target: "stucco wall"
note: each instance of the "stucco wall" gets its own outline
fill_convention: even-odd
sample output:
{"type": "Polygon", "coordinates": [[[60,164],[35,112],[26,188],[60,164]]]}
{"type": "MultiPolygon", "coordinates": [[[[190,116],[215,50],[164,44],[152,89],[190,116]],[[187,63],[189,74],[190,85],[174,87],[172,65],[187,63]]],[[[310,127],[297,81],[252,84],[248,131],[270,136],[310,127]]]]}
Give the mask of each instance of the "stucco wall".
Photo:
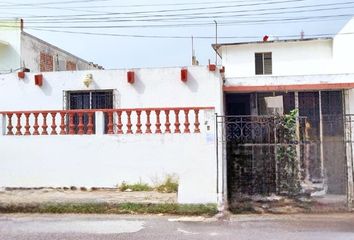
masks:
{"type": "Polygon", "coordinates": [[[354,72],[354,66],[353,62],[354,48],[353,44],[354,42],[354,17],[352,20],[348,22],[334,38],[333,45],[333,57],[336,64],[337,71],[345,73],[346,72],[354,72]]]}
{"type": "Polygon", "coordinates": [[[2,171],[0,178],[0,186],[26,187],[43,186],[55,187],[60,186],[112,187],[123,181],[133,183],[141,181],[151,183],[157,179],[161,181],[169,174],[178,174],[180,186],[177,200],[182,203],[216,203],[216,163],[214,150],[215,146],[213,141],[209,141],[206,133],[202,134],[175,134],[171,135],[161,134],[148,135],[100,136],[43,136],[21,137],[0,137],[1,158],[0,163],[2,171]]]}
{"type": "Polygon", "coordinates": [[[188,81],[185,83],[180,80],[180,72],[181,68],[162,68],[140,69],[132,69],[135,73],[135,83],[131,84],[127,82],[127,70],[105,70],[66,72],[49,72],[43,73],[43,86],[39,87],[34,84],[34,77],[35,73],[26,73],[25,79],[18,79],[16,74],[0,75],[0,110],[28,110],[63,109],[64,91],[75,90],[86,90],[111,89],[115,90],[115,101],[114,106],[122,108],[145,107],[183,107],[198,106],[202,107],[211,106],[215,106],[217,111],[221,112],[221,103],[222,95],[220,75],[216,72],[209,72],[206,66],[188,67],[188,81]],[[92,74],[93,78],[93,83],[88,88],[84,85],[83,80],[87,74],[92,74]]]}
{"type": "MultiPolygon", "coordinates": [[[[99,186],[111,187],[123,181],[134,182],[141,180],[145,182],[150,182],[158,177],[161,181],[166,174],[178,174],[180,185],[178,195],[179,203],[217,203],[216,184],[217,168],[214,120],[214,111],[202,113],[200,120],[201,133],[179,134],[107,135],[79,136],[0,136],[0,167],[3,171],[0,177],[0,186],[32,187],[37,186],[99,186]]],[[[127,83],[126,70],[67,72],[59,72],[43,73],[44,79],[44,85],[40,87],[34,85],[33,73],[26,73],[26,78],[20,81],[15,74],[0,75],[0,111],[61,109],[64,105],[63,100],[63,91],[70,90],[103,89],[114,89],[116,94],[114,106],[122,108],[147,107],[214,107],[218,113],[222,113],[222,95],[221,80],[218,72],[209,72],[206,66],[188,67],[188,81],[185,83],[180,80],[180,68],[146,69],[134,69],[136,76],[136,82],[132,84],[127,83]],[[88,89],[83,83],[83,79],[87,73],[92,73],[94,82],[88,89]]]]}
{"type": "Polygon", "coordinates": [[[272,60],[273,76],[286,76],[330,74],[354,73],[353,63],[351,57],[354,53],[353,40],[354,42],[354,17],[331,39],[323,39],[288,41],[262,42],[245,44],[223,45],[219,51],[222,56],[222,64],[226,67],[225,78],[251,77],[255,77],[255,52],[272,52],[272,60]]]}
{"type": "Polygon", "coordinates": [[[272,52],[272,75],[277,76],[302,75],[315,74],[325,74],[333,72],[332,55],[332,40],[323,40],[319,41],[287,42],[276,42],[238,45],[222,46],[222,63],[225,67],[226,71],[225,74],[226,78],[239,77],[250,77],[255,76],[255,53],[260,52],[272,52]]]}

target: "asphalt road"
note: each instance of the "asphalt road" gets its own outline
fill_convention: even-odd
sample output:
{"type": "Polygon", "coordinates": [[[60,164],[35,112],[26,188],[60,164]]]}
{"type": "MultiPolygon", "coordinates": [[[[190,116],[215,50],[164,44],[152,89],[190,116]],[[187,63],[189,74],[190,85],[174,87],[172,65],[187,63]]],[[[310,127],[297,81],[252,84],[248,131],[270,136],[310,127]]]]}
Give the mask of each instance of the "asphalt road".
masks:
{"type": "Polygon", "coordinates": [[[252,215],[232,216],[230,221],[217,221],[213,219],[185,218],[166,216],[132,216],[110,215],[30,215],[17,214],[13,215],[0,215],[0,240],[55,240],[59,239],[72,240],[92,240],[102,239],[106,240],[121,239],[147,240],[190,239],[234,239],[241,240],[245,239],[298,240],[354,240],[354,214],[303,215],[252,215]]]}

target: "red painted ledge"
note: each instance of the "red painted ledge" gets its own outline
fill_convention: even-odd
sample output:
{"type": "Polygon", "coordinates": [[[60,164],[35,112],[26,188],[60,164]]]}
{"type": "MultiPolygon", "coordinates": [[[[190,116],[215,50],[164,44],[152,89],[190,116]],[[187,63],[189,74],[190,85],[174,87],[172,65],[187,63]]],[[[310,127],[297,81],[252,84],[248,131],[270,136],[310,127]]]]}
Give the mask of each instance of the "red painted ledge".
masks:
{"type": "Polygon", "coordinates": [[[281,85],[269,85],[247,86],[242,85],[224,86],[223,88],[224,92],[237,92],[241,93],[250,92],[258,92],[279,91],[299,91],[320,90],[328,90],[349,89],[354,88],[354,82],[350,83],[329,83],[307,84],[303,84],[281,85]]]}

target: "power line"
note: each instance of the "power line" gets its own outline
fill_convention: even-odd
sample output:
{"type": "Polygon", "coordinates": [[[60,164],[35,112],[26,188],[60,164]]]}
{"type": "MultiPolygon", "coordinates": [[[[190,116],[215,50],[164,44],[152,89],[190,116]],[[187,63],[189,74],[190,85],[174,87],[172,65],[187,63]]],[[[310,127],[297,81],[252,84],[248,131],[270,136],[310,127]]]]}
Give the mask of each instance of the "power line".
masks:
{"type": "MultiPolygon", "coordinates": [[[[69,15],[65,15],[60,18],[59,16],[53,16],[49,19],[45,20],[31,20],[32,19],[38,19],[38,16],[31,17],[26,18],[26,23],[30,23],[32,25],[39,23],[49,24],[54,22],[56,23],[88,23],[105,22],[107,19],[111,22],[122,22],[137,21],[148,22],[159,21],[157,22],[166,21],[184,20],[199,19],[208,19],[212,18],[221,19],[237,17],[241,17],[254,16],[259,12],[263,15],[275,15],[291,13],[297,13],[317,11],[322,11],[339,10],[343,8],[338,7],[339,5],[343,5],[354,4],[353,0],[352,2],[344,2],[332,4],[321,4],[311,5],[295,6],[291,9],[296,9],[311,8],[321,6],[337,6],[333,8],[311,9],[300,11],[292,11],[272,12],[268,12],[274,10],[284,10],[289,8],[287,7],[269,8],[250,10],[234,10],[233,13],[243,12],[244,14],[234,14],[230,15],[226,15],[230,11],[205,12],[191,13],[187,13],[164,15],[146,15],[118,17],[108,17],[117,14],[121,15],[129,13],[125,13],[94,14],[69,15]],[[66,16],[102,16],[104,17],[95,18],[91,17],[89,18],[75,17],[71,18],[71,21],[69,22],[70,18],[60,19],[66,16]],[[252,12],[254,14],[245,14],[248,12],[252,12]],[[155,20],[150,18],[155,17],[155,20]],[[205,15],[212,15],[210,16],[203,16],[205,15]],[[164,20],[160,18],[165,17],[164,20]],[[222,14],[222,16],[217,16],[222,14]],[[174,16],[176,18],[171,18],[174,16]]],[[[262,4],[279,3],[290,2],[288,1],[278,1],[276,2],[257,3],[249,4],[241,4],[235,5],[238,6],[246,6],[262,4]]],[[[152,11],[146,11],[143,13],[154,13],[163,11],[163,12],[172,10],[170,9],[166,10],[152,11]]],[[[175,9],[171,11],[191,10],[191,8],[187,9],[175,9]]],[[[139,14],[142,12],[132,12],[128,14],[134,13],[139,14]]],[[[304,1],[306,0],[296,0],[296,2],[304,1]]],[[[226,6],[217,6],[220,8],[224,8],[226,6]]],[[[228,8],[235,7],[235,6],[228,6],[228,8]]],[[[47,16],[40,16],[42,19],[47,16]]],[[[294,3],[294,0],[290,1],[294,3]]],[[[194,22],[193,24],[199,24],[194,22]]],[[[205,9],[210,9],[208,8],[202,8],[205,9]]]]}
{"type": "MultiPolygon", "coordinates": [[[[201,13],[190,15],[192,14],[170,15],[166,16],[177,16],[174,18],[157,18],[165,15],[159,15],[147,16],[141,20],[140,17],[142,16],[132,17],[119,17],[85,18],[78,18],[71,20],[66,19],[64,20],[56,20],[55,23],[84,23],[107,22],[109,19],[109,22],[124,21],[151,21],[182,20],[201,19],[205,19],[216,18],[221,19],[239,17],[244,17],[257,16],[261,14],[257,12],[262,10],[261,16],[270,15],[275,15],[300,13],[311,12],[317,12],[339,10],[346,10],[354,8],[354,6],[349,6],[326,8],[303,9],[308,6],[298,6],[291,9],[301,9],[303,10],[297,10],[269,12],[264,12],[262,11],[274,10],[283,10],[289,8],[260,9],[253,11],[233,11],[233,13],[241,12],[245,14],[236,14],[226,15],[226,12],[201,13]],[[247,12],[252,12],[252,14],[247,14],[247,12]],[[154,18],[147,18],[149,17],[156,17],[154,18]],[[206,14],[209,16],[204,16],[206,14]],[[221,14],[221,16],[217,16],[221,14]]],[[[35,24],[38,23],[54,23],[50,21],[28,20],[27,23],[35,24]]],[[[337,4],[320,4],[318,5],[313,5],[310,7],[324,6],[328,6],[339,5],[337,4]]],[[[349,3],[346,3],[343,5],[354,4],[354,1],[349,3]]]]}
{"type": "MultiPolygon", "coordinates": [[[[174,3],[170,3],[146,4],[140,4],[120,5],[110,5],[90,6],[70,6],[73,8],[110,8],[114,7],[125,8],[149,7],[173,6],[177,6],[196,5],[202,5],[219,4],[224,3],[245,2],[249,2],[249,0],[242,0],[234,1],[236,0],[233,0],[229,1],[219,1],[217,2],[213,1],[193,2],[174,3]]],[[[7,5],[0,5],[0,7],[19,7],[24,6],[22,3],[20,6],[17,4],[11,4],[7,5]]],[[[31,7],[32,6],[41,6],[44,4],[42,3],[34,3],[25,5],[31,7]]],[[[66,3],[61,1],[59,2],[49,2],[52,4],[64,4],[66,3]]],[[[85,3],[89,1],[76,1],[76,3],[79,2],[85,3]]],[[[106,1],[110,1],[108,0],[103,0],[106,1]]],[[[74,1],[69,1],[72,2],[74,1]]],[[[96,1],[91,1],[94,2],[96,1]]]]}
{"type": "MultiPolygon", "coordinates": [[[[269,8],[250,10],[236,10],[231,13],[244,13],[242,14],[226,14],[230,11],[205,12],[193,13],[187,13],[164,15],[143,15],[135,16],[115,17],[79,18],[75,18],[59,19],[61,18],[46,20],[26,20],[26,23],[30,23],[33,25],[39,23],[43,23],[47,24],[55,22],[56,23],[88,23],[105,22],[109,20],[109,22],[114,22],[118,21],[122,22],[137,21],[159,21],[157,22],[166,21],[182,20],[201,19],[207,19],[214,18],[221,19],[239,17],[257,16],[260,15],[264,16],[267,15],[277,15],[293,13],[315,12],[337,10],[344,10],[352,9],[354,6],[347,6],[350,4],[354,4],[354,2],[341,2],[341,3],[306,5],[292,7],[291,9],[305,9],[296,11],[292,10],[288,11],[277,11],[280,10],[286,10],[290,8],[285,7],[269,8]],[[316,8],[319,7],[329,7],[331,6],[337,6],[330,8],[316,8]],[[253,14],[245,14],[249,12],[253,14]],[[274,12],[268,12],[270,11],[276,11],[274,12]],[[342,7],[346,7],[345,9],[342,7]],[[217,16],[221,14],[221,16],[217,16]],[[312,8],[314,9],[307,9],[312,8]]],[[[31,16],[34,17],[40,17],[38,16],[31,16]]]]}
{"type": "Polygon", "coordinates": [[[123,12],[102,13],[96,14],[85,14],[67,15],[45,16],[41,16],[42,20],[44,18],[55,18],[62,17],[60,18],[69,17],[92,17],[96,16],[117,15],[126,15],[137,14],[156,13],[175,12],[196,11],[206,10],[221,9],[225,8],[228,9],[238,7],[250,7],[266,5],[281,4],[286,3],[303,2],[308,0],[277,0],[279,1],[266,2],[246,4],[227,5],[217,6],[207,7],[189,8],[167,9],[160,10],[146,11],[123,12]]]}
{"type": "MultiPolygon", "coordinates": [[[[124,28],[150,28],[181,27],[187,27],[208,26],[214,24],[210,22],[204,22],[202,23],[190,23],[168,24],[155,24],[133,25],[90,25],[92,26],[86,25],[82,26],[72,25],[67,26],[55,25],[45,26],[47,25],[39,26],[34,27],[45,29],[45,28],[54,29],[52,28],[59,29],[101,29],[124,28]]],[[[228,21],[220,22],[220,25],[231,25],[240,24],[245,25],[273,23],[282,22],[282,23],[287,22],[294,22],[312,20],[316,21],[318,20],[331,19],[335,19],[348,17],[352,17],[352,14],[341,14],[339,15],[330,15],[314,16],[285,18],[271,19],[244,20],[228,21]]]]}
{"type": "MultiPolygon", "coordinates": [[[[104,13],[108,13],[106,12],[90,10],[75,9],[69,8],[59,7],[57,6],[53,7],[45,5],[38,5],[38,6],[33,4],[33,7],[32,5],[22,6],[21,8],[21,5],[14,5],[8,2],[3,2],[8,4],[10,5],[0,5],[0,9],[27,9],[28,7],[32,7],[48,9],[60,10],[64,10],[76,12],[81,12],[104,13]]],[[[86,1],[79,1],[82,2],[88,2],[86,1]]],[[[95,2],[95,0],[90,1],[93,2],[95,2]]],[[[104,1],[109,1],[107,0],[101,0],[104,1]]],[[[53,3],[52,1],[51,3],[53,3]]],[[[61,3],[63,3],[62,1],[61,3]]]]}
{"type": "Polygon", "coordinates": [[[76,1],[47,2],[45,3],[17,4],[13,4],[8,2],[2,2],[7,4],[9,5],[0,5],[0,9],[26,9],[30,7],[42,8],[47,9],[60,10],[64,10],[76,12],[81,12],[102,13],[106,13],[108,12],[96,11],[92,10],[74,9],[72,7],[68,8],[60,7],[54,5],[60,4],[64,4],[64,5],[76,3],[86,3],[99,2],[103,2],[112,1],[110,0],[87,0],[89,1],[81,0],[76,1]]]}
{"type": "MultiPolygon", "coordinates": [[[[147,38],[170,39],[189,39],[192,37],[188,36],[184,36],[170,35],[171,36],[163,35],[149,35],[129,34],[125,34],[105,33],[83,32],[79,32],[60,30],[43,29],[37,28],[32,28],[31,30],[50,32],[61,33],[77,34],[82,35],[108,36],[118,37],[141,38],[147,38]]],[[[337,35],[349,35],[354,34],[354,32],[348,32],[346,33],[326,33],[312,34],[308,34],[305,36],[316,37],[327,37],[337,35]]],[[[253,35],[255,36],[221,36],[217,38],[222,39],[253,39],[257,38],[261,40],[262,36],[257,36],[253,35]]],[[[300,37],[300,34],[296,35],[278,35],[274,37],[281,38],[291,38],[300,37]]],[[[216,37],[214,36],[193,36],[193,38],[198,39],[213,39],[216,37]]]]}
{"type": "Polygon", "coordinates": [[[113,0],[69,0],[71,1],[66,1],[52,2],[54,1],[48,2],[43,2],[31,3],[27,3],[15,4],[7,2],[2,2],[5,3],[8,5],[0,5],[0,7],[7,7],[11,6],[15,7],[24,6],[37,6],[50,5],[67,4],[85,3],[100,2],[104,2],[111,1],[113,0]]]}

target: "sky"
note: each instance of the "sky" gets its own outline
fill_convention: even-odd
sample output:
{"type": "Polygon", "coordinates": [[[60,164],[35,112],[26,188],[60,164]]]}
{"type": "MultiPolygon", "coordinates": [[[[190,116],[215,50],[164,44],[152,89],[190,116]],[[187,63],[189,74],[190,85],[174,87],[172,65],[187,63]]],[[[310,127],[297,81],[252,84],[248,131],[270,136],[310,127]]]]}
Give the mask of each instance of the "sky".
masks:
{"type": "Polygon", "coordinates": [[[303,30],[305,37],[321,37],[330,36],[339,31],[354,13],[354,0],[222,0],[218,1],[204,0],[131,0],[127,1],[115,0],[5,0],[0,0],[0,18],[5,19],[17,17],[24,19],[24,30],[75,55],[103,66],[107,69],[179,66],[187,66],[191,64],[192,50],[192,35],[194,52],[201,65],[206,65],[209,59],[215,63],[215,53],[211,47],[216,41],[216,31],[218,36],[217,42],[221,43],[262,40],[264,34],[276,39],[288,39],[299,38],[303,30]]]}

